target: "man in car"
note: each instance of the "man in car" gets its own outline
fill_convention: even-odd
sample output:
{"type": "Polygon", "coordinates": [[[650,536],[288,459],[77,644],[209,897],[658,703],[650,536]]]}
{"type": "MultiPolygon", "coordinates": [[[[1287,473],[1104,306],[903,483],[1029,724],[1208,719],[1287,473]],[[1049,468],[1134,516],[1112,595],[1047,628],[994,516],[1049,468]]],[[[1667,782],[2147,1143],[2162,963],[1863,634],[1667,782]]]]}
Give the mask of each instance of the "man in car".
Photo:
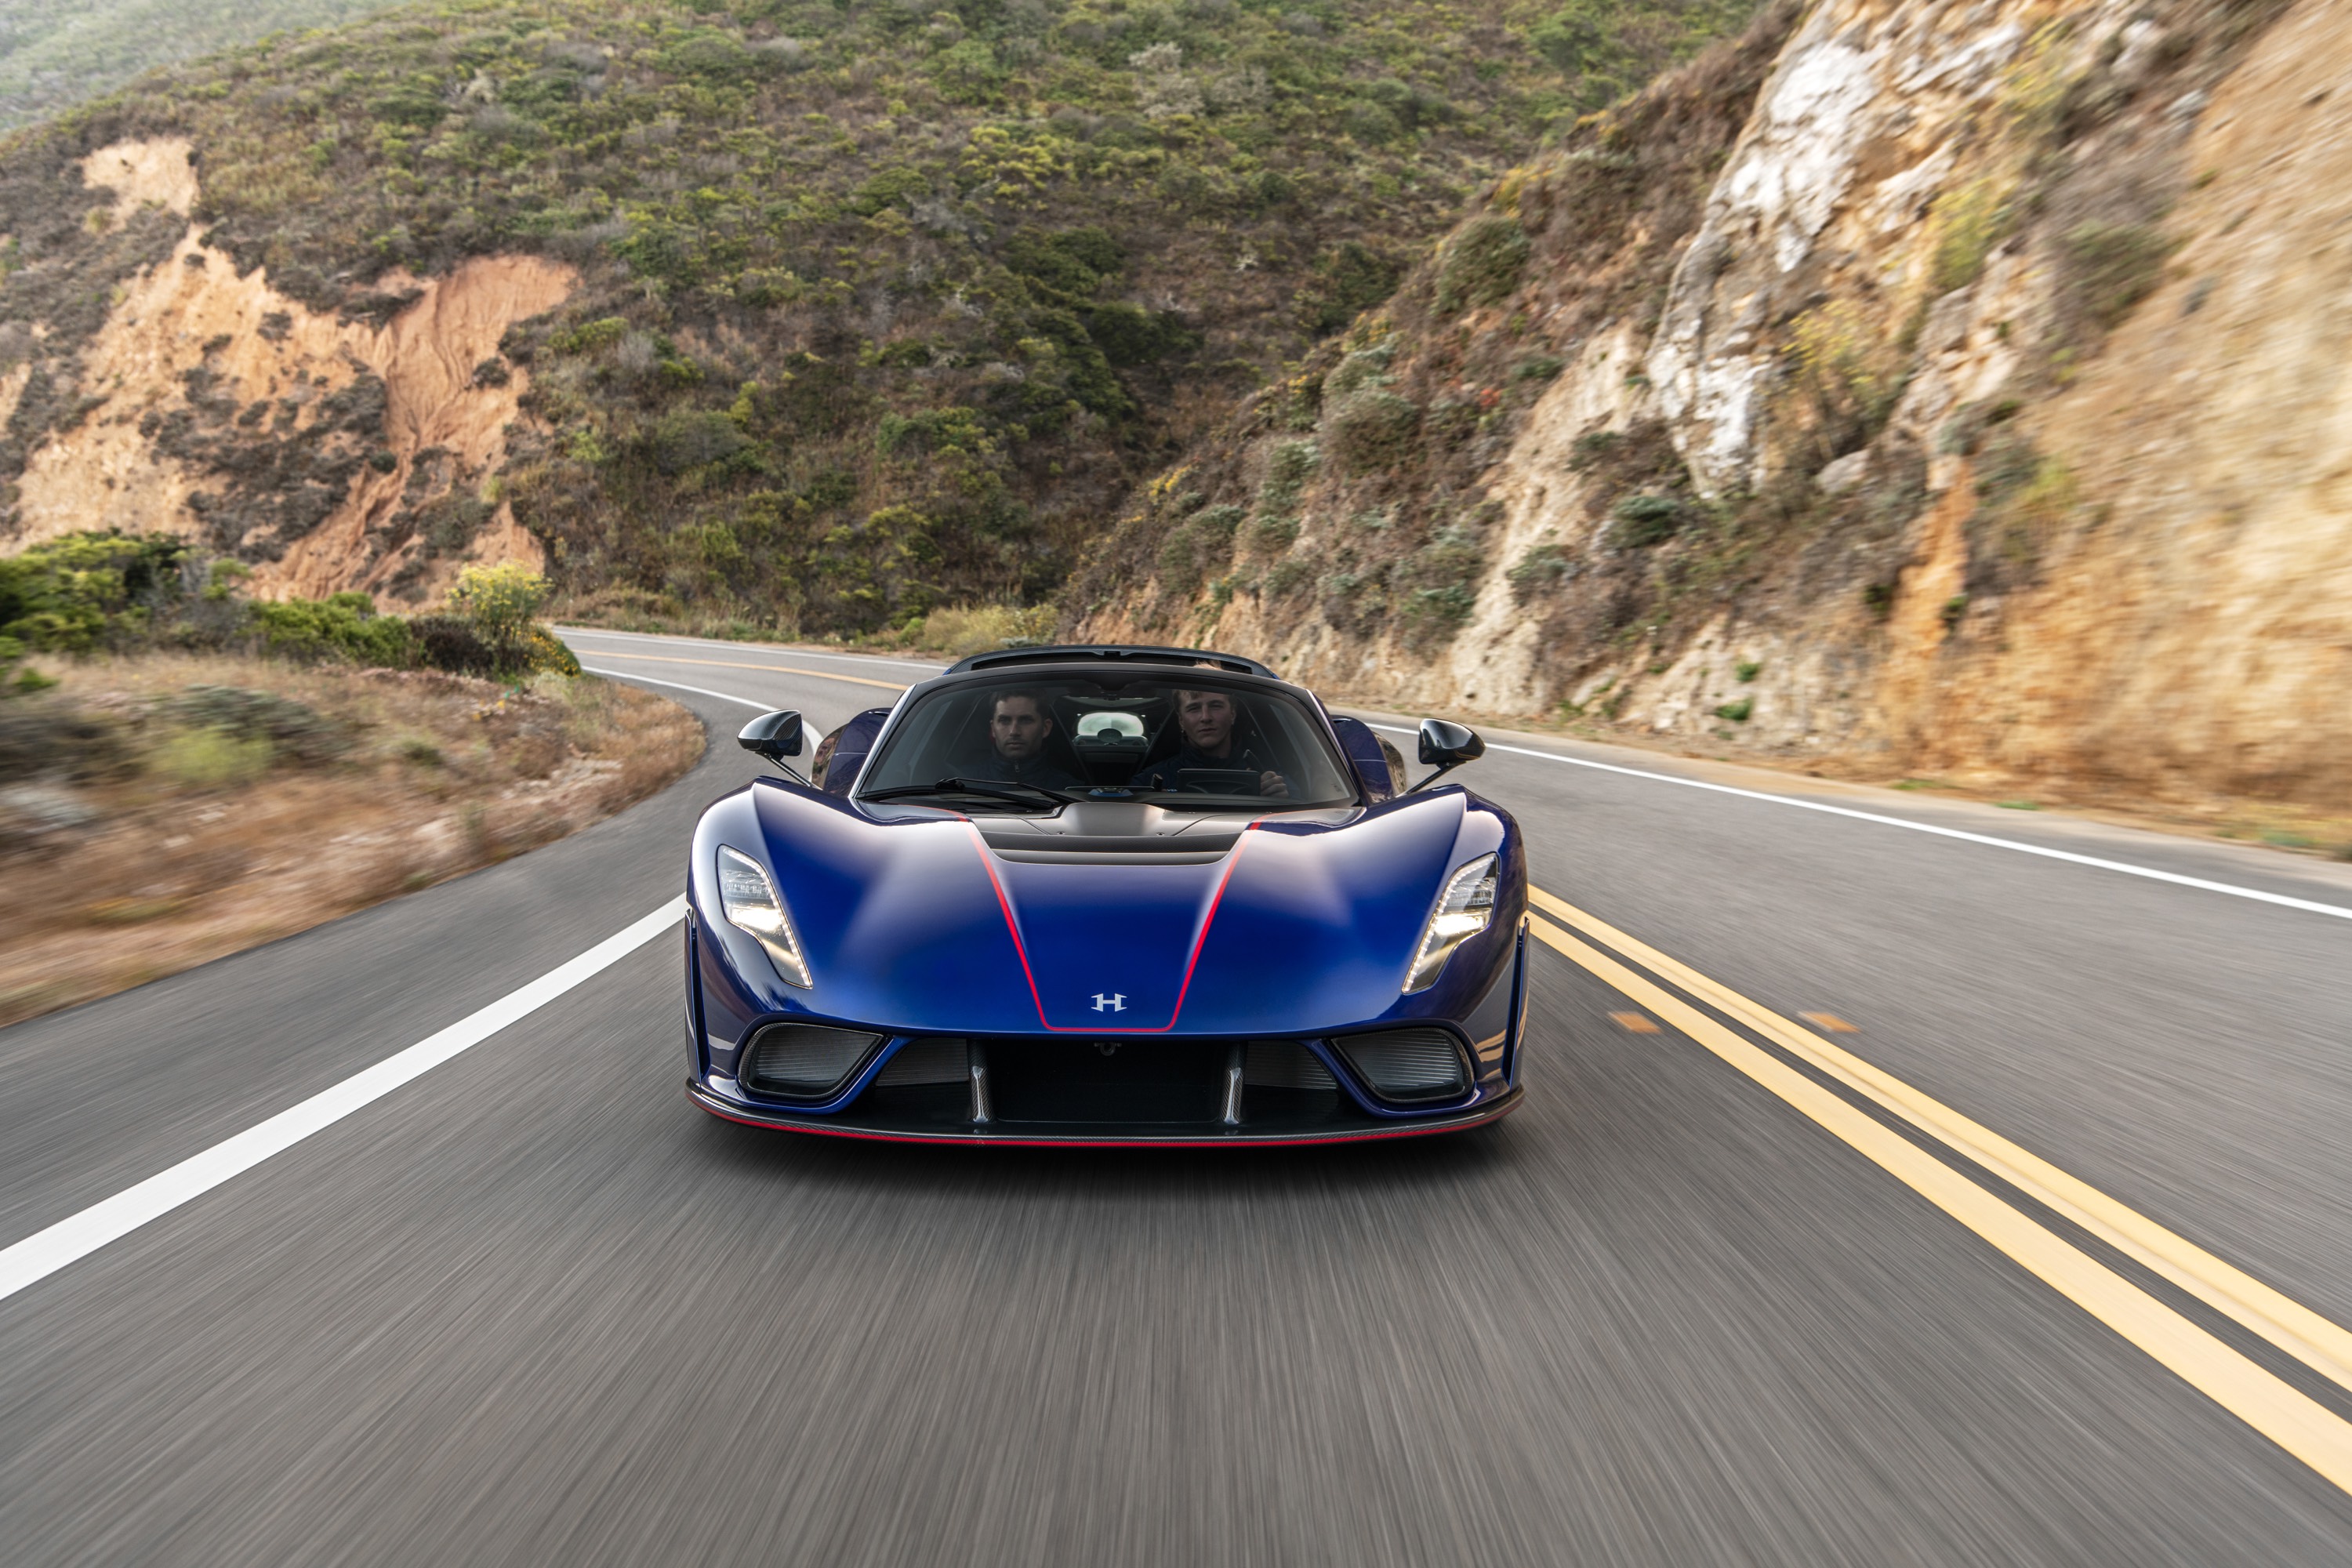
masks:
{"type": "MultiPolygon", "coordinates": [[[[1130,782],[1130,788],[1175,791],[1183,787],[1182,774],[1188,770],[1230,772],[1238,770],[1256,773],[1255,794],[1264,796],[1287,796],[1292,791],[1283,773],[1266,767],[1250,750],[1234,745],[1238,711],[1230,693],[1214,689],[1179,690],[1176,718],[1185,742],[1176,754],[1141,769],[1130,782]]],[[[1211,793],[1252,793],[1247,790],[1219,790],[1211,793]]]]}
{"type": "Polygon", "coordinates": [[[992,705],[989,730],[991,754],[988,764],[973,777],[997,782],[1026,784],[1065,791],[1082,788],[1084,783],[1054,763],[1045,748],[1055,726],[1045,702],[1038,693],[1024,689],[997,693],[992,705]]]}

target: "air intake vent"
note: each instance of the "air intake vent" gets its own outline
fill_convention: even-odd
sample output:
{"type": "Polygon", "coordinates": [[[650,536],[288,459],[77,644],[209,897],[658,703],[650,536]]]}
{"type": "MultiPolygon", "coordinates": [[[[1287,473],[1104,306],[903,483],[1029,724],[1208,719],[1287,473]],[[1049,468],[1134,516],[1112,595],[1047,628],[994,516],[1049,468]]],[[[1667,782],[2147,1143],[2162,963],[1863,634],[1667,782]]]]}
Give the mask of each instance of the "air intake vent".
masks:
{"type": "Polygon", "coordinates": [[[1467,1066],[1459,1045],[1450,1034],[1432,1027],[1342,1037],[1332,1041],[1379,1099],[1398,1102],[1416,1102],[1454,1099],[1466,1092],[1469,1086],[1467,1066]]]}
{"type": "Polygon", "coordinates": [[[968,1082],[969,1068],[967,1045],[963,1037],[927,1037],[908,1040],[882,1067],[872,1083],[877,1088],[948,1083],[961,1084],[968,1082]]]}
{"type": "Polygon", "coordinates": [[[753,1092],[785,1098],[814,1100],[828,1098],[842,1087],[883,1037],[873,1034],[812,1026],[772,1025],[757,1032],[746,1054],[741,1081],[753,1092]]]}

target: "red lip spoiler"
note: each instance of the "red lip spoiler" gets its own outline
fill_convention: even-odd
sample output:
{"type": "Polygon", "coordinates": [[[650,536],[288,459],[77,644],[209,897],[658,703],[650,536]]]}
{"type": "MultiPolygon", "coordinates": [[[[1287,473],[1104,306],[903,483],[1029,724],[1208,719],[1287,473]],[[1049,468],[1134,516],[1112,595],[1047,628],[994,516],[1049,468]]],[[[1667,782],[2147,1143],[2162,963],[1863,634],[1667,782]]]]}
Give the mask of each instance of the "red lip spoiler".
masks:
{"type": "Polygon", "coordinates": [[[1524,1089],[1515,1087],[1495,1099],[1457,1112],[1386,1125],[1348,1127],[1326,1132],[1301,1131],[1253,1134],[1245,1131],[1120,1135],[1082,1130],[1066,1137],[1031,1132],[904,1131],[838,1121],[829,1118],[801,1117],[725,1102],[689,1079],[688,1095],[694,1103],[719,1119],[745,1126],[866,1142],[974,1147],[1110,1149],[1114,1148],[1297,1147],[1388,1141],[1466,1131],[1499,1121],[1522,1104],[1524,1089]]]}

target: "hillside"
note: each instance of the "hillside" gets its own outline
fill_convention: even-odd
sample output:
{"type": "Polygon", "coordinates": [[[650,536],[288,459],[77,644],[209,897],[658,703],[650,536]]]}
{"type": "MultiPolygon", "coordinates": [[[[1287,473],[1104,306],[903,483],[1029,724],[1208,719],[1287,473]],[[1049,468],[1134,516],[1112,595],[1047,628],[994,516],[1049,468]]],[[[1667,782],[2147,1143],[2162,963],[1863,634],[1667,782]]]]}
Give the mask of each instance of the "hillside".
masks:
{"type": "Polygon", "coordinates": [[[258,39],[272,33],[331,26],[386,8],[396,0],[0,0],[0,129],[22,124],[119,86],[147,70],[258,39]]]}
{"type": "Polygon", "coordinates": [[[1528,147],[1746,14],[1746,0],[1648,0],[1643,4],[1337,0],[1318,5],[968,0],[961,6],[446,0],[178,68],[0,147],[0,539],[23,543],[91,526],[166,527],[257,566],[260,592],[368,591],[421,605],[467,560],[544,563],[584,616],[728,618],[802,633],[870,631],[944,605],[1048,595],[1124,493],[1275,370],[1381,299],[1473,190],[1528,147]]]}
{"type": "Polygon", "coordinates": [[[1140,492],[1065,599],[1072,630],[1229,643],[1370,701],[1462,707],[1882,776],[2032,782],[2050,798],[2267,799],[2352,809],[2346,650],[2352,646],[2352,383],[2336,229],[2352,193],[2352,16],[2325,0],[2012,1],[1966,7],[1885,0],[1776,7],[1742,43],[1675,73],[1493,184],[1396,296],[1140,492]]]}

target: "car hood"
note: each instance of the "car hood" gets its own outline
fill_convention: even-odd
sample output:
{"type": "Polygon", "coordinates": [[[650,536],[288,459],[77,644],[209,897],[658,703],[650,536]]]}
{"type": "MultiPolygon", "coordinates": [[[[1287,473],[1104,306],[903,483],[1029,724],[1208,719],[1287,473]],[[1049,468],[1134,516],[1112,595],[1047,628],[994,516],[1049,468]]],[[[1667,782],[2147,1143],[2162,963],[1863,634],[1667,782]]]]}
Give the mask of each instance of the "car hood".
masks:
{"type": "Polygon", "coordinates": [[[909,1033],[1305,1033],[1376,1018],[1397,1007],[1403,975],[1436,891],[1457,859],[1497,846],[1465,845],[1465,796],[1449,789],[1334,817],[1259,820],[1160,840],[1171,853],[1055,857],[1009,846],[1031,842],[976,821],[933,814],[878,822],[839,802],[772,786],[752,791],[767,852],[804,945],[814,985],[793,999],[816,1013],[909,1033]]]}

